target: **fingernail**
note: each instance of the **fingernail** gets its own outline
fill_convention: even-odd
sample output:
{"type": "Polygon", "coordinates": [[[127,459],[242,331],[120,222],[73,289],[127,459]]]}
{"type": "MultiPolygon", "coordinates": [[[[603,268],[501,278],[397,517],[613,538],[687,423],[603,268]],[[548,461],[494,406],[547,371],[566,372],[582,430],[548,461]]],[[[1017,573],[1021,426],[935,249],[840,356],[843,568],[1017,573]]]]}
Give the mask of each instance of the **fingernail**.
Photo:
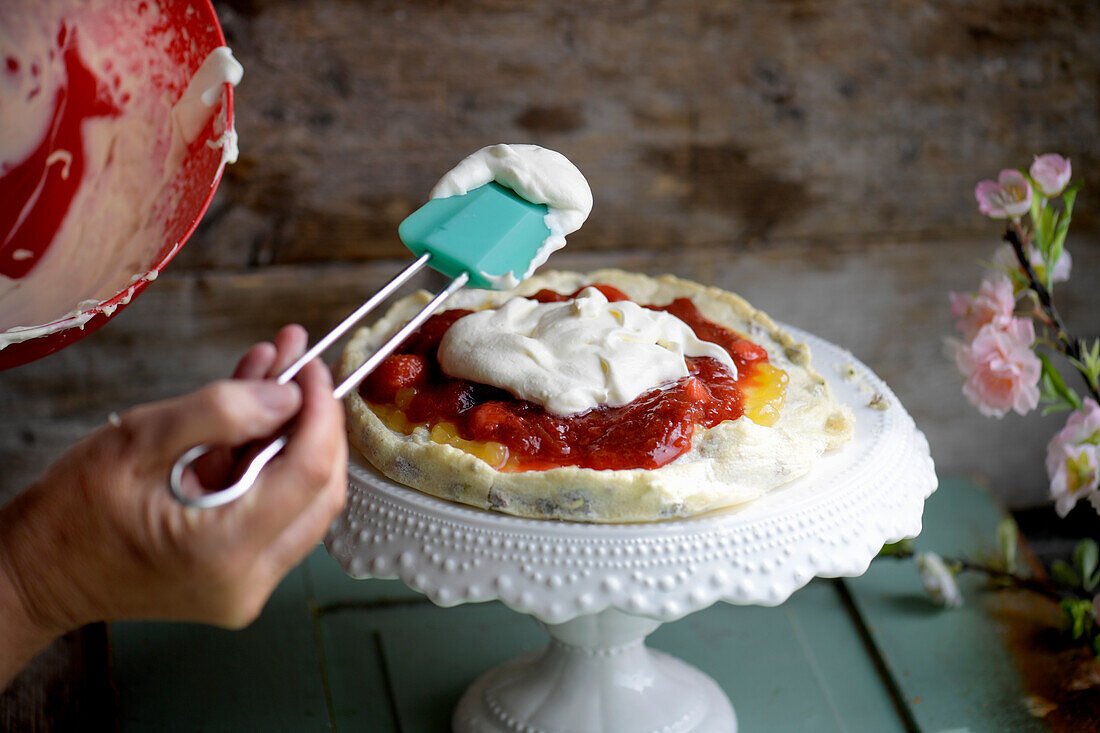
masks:
{"type": "Polygon", "coordinates": [[[293,384],[279,384],[273,381],[263,381],[255,384],[252,389],[257,400],[270,412],[280,414],[285,413],[288,409],[296,404],[298,397],[298,387],[293,384]]]}

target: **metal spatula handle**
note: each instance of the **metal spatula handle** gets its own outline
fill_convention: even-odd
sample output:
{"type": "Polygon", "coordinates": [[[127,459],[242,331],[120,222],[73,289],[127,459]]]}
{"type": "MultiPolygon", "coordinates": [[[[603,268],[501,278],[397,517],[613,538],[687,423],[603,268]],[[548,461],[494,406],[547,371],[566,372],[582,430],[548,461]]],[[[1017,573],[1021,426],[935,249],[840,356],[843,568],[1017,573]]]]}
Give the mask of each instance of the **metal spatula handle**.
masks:
{"type": "MultiPolygon", "coordinates": [[[[169,486],[174,497],[185,505],[198,508],[212,508],[234,501],[252,488],[265,465],[284,448],[290,438],[283,432],[257,453],[239,479],[224,489],[192,496],[184,493],[183,480],[187,468],[215,447],[207,444],[197,445],[181,455],[172,467],[169,477],[169,486]]],[[[334,398],[341,399],[352,390],[428,318],[447,299],[466,284],[469,279],[468,274],[460,273],[444,290],[439,293],[334,390],[334,398]]],[[[325,336],[275,379],[280,385],[289,382],[304,366],[321,353],[375,308],[429,261],[431,254],[424,254],[391,281],[325,336]]]]}

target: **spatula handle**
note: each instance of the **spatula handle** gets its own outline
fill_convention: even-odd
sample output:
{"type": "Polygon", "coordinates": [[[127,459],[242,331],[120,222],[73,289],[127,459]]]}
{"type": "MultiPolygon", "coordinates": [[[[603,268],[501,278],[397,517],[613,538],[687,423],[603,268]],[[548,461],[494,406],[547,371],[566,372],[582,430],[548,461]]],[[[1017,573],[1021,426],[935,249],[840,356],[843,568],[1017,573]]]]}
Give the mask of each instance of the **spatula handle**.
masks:
{"type": "MultiPolygon", "coordinates": [[[[206,509],[224,505],[242,496],[254,485],[262,470],[288,443],[290,437],[284,432],[269,443],[253,458],[244,472],[236,482],[220,490],[193,495],[186,492],[183,485],[185,471],[200,457],[213,450],[214,446],[203,444],[193,447],[178,458],[169,473],[169,487],[174,497],[187,506],[206,509]]],[[[469,276],[462,272],[426,305],[334,390],[334,397],[340,399],[351,391],[429,317],[445,301],[468,282],[469,276]]],[[[424,254],[324,337],[276,378],[281,385],[289,382],[298,371],[358,322],[429,261],[430,255],[424,254]]]]}

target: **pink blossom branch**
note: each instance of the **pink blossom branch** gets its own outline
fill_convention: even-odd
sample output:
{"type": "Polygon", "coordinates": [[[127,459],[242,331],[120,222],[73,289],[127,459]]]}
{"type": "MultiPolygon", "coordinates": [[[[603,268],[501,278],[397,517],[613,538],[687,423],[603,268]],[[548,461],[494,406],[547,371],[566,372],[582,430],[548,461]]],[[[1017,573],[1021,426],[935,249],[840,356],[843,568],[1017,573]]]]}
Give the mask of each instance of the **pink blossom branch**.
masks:
{"type": "MultiPolygon", "coordinates": [[[[1071,337],[1054,304],[1051,295],[1036,273],[1025,250],[1025,243],[1018,223],[1012,223],[1007,228],[1004,238],[1012,247],[1019,263],[1028,278],[1030,287],[1035,293],[1057,337],[1059,351],[1079,363],[1083,363],[1079,339],[1071,337]]],[[[1094,400],[1100,403],[1100,394],[1083,373],[1085,384],[1094,400]]],[[[1081,368],[1075,367],[1080,372],[1081,368]]]]}
{"type": "MultiPolygon", "coordinates": [[[[962,571],[983,573],[992,580],[996,580],[1009,583],[1021,589],[1030,591],[1056,601],[1060,601],[1066,598],[1077,598],[1081,596],[1071,589],[1061,590],[1060,585],[1042,578],[1024,576],[965,558],[957,558],[944,556],[942,561],[947,565],[957,567],[962,571]]],[[[904,551],[896,551],[888,555],[880,555],[876,559],[892,558],[898,560],[912,558],[916,553],[913,549],[904,551]]]]}

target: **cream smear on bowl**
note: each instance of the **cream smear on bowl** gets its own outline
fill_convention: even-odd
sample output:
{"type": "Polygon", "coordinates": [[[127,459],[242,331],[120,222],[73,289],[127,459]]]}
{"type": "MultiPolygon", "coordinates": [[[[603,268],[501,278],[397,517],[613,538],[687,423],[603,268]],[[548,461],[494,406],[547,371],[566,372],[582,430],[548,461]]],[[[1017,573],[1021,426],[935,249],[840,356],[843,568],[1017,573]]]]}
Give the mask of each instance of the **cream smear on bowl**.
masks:
{"type": "Polygon", "coordinates": [[[497,290],[511,289],[532,275],[553,252],[565,246],[565,237],[580,228],[591,212],[593,201],[592,192],[586,180],[577,167],[563,155],[555,151],[529,144],[497,144],[482,148],[466,158],[440,179],[430,192],[430,198],[435,199],[461,195],[494,181],[512,190],[524,199],[536,204],[546,204],[548,211],[543,220],[551,233],[543,242],[526,272],[520,275],[511,272],[499,277],[481,273],[497,290]]]}
{"type": "MultiPolygon", "coordinates": [[[[192,43],[185,28],[170,28],[156,2],[103,0],[0,3],[0,165],[0,176],[21,169],[35,156],[45,156],[45,169],[38,188],[15,215],[16,228],[3,236],[18,236],[18,225],[29,220],[47,181],[76,188],[62,217],[48,238],[28,239],[35,248],[0,241],[0,307],[0,347],[84,324],[99,312],[110,313],[135,295],[139,281],[156,279],[158,254],[165,245],[167,214],[176,208],[181,192],[173,183],[184,165],[187,148],[219,106],[224,116],[224,84],[240,81],[242,69],[225,47],[214,50],[191,79],[168,52],[172,44],[192,43]],[[75,120],[65,117],[78,94],[85,94],[86,113],[75,120]],[[70,125],[69,136],[57,132],[70,125]]],[[[219,137],[207,143],[222,148],[222,164],[236,158],[236,133],[221,120],[219,137]]]]}

